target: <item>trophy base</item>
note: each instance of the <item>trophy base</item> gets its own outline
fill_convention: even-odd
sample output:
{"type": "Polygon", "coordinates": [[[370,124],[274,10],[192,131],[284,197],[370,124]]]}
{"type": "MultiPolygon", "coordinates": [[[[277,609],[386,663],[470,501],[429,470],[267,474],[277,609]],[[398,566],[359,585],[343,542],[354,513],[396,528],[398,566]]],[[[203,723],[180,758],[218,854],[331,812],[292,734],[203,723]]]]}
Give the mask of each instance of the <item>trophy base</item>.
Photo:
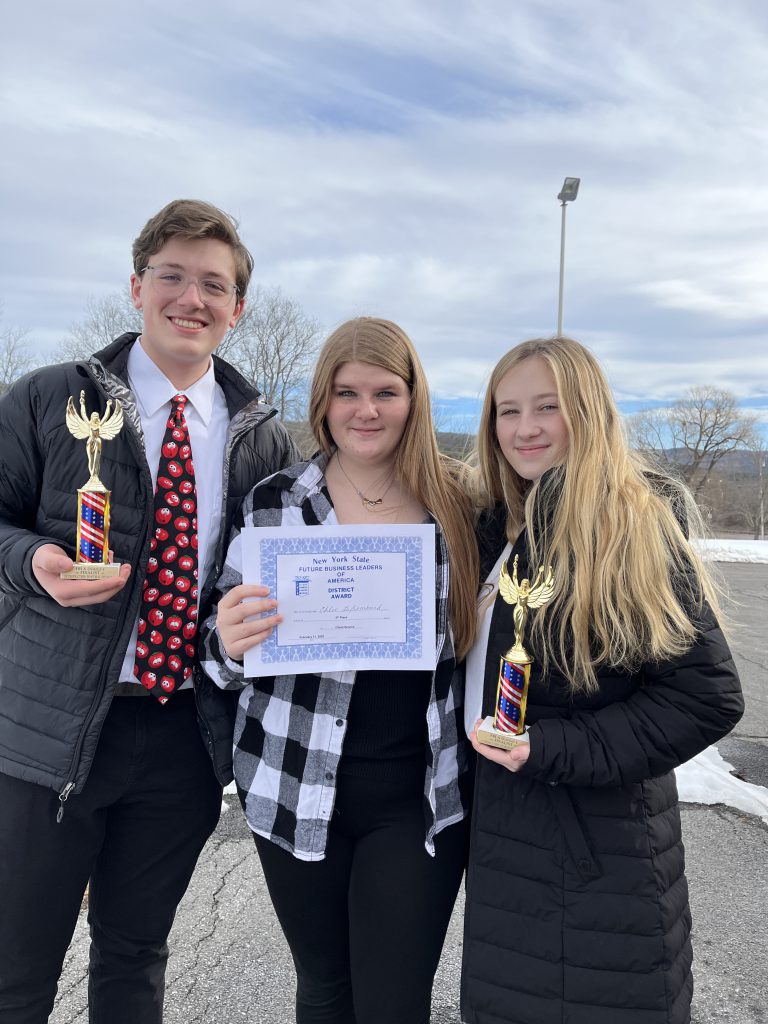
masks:
{"type": "Polygon", "coordinates": [[[511,749],[516,746],[529,744],[528,733],[516,734],[495,729],[493,725],[493,716],[487,716],[476,732],[477,740],[481,743],[503,749],[511,749]]]}
{"type": "Polygon", "coordinates": [[[95,563],[81,562],[75,564],[71,570],[59,574],[61,579],[70,580],[98,580],[118,576],[120,571],[121,563],[95,563]]]}

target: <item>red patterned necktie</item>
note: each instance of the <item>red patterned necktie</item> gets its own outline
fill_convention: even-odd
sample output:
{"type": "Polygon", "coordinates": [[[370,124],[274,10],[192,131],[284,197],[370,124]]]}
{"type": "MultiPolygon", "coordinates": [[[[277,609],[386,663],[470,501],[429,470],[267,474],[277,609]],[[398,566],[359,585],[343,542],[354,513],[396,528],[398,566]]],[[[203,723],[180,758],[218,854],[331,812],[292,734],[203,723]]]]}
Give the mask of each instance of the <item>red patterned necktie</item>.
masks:
{"type": "Polygon", "coordinates": [[[197,545],[197,499],[193,464],[188,429],[184,414],[187,397],[178,393],[174,398],[161,448],[154,502],[154,536],[150,543],[150,552],[139,620],[134,673],[142,684],[162,705],[192,672],[197,624],[198,568],[197,545]]]}

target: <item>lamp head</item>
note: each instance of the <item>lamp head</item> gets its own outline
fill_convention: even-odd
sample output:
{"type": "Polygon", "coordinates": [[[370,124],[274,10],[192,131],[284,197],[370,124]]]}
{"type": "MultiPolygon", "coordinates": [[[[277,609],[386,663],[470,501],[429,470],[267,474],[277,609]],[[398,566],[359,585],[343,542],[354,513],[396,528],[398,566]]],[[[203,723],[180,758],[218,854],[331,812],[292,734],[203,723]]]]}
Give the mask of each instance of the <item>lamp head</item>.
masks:
{"type": "Polygon", "coordinates": [[[557,197],[561,202],[565,203],[569,201],[574,201],[577,197],[580,184],[580,178],[574,177],[566,177],[561,191],[557,197]]]}

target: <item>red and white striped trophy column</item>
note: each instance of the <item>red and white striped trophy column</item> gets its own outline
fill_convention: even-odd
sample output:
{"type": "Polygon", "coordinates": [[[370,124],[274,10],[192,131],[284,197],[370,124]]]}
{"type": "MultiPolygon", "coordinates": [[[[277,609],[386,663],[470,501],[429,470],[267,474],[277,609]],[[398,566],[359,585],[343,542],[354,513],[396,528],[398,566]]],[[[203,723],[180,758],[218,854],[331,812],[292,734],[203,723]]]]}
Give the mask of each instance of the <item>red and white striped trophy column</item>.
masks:
{"type": "Polygon", "coordinates": [[[84,391],[80,392],[80,412],[76,410],[73,397],[69,398],[66,410],[66,425],[75,438],[86,440],[86,450],[90,476],[85,485],[78,489],[77,552],[73,570],[60,574],[63,579],[95,579],[118,575],[121,565],[109,561],[109,544],[110,492],[99,479],[100,460],[103,440],[112,440],[119,432],[123,424],[122,407],[118,401],[108,400],[103,417],[96,412],[87,415],[85,408],[84,391]]]}
{"type": "Polygon", "coordinates": [[[551,565],[544,580],[544,568],[540,566],[533,587],[528,579],[518,582],[517,573],[518,558],[516,554],[513,565],[513,573],[510,577],[505,563],[502,567],[499,580],[499,591],[503,599],[514,607],[515,643],[501,658],[494,715],[486,717],[476,734],[480,743],[506,749],[529,742],[524,723],[530,675],[530,669],[533,659],[523,647],[523,634],[529,609],[541,608],[554,598],[555,584],[551,565]]]}

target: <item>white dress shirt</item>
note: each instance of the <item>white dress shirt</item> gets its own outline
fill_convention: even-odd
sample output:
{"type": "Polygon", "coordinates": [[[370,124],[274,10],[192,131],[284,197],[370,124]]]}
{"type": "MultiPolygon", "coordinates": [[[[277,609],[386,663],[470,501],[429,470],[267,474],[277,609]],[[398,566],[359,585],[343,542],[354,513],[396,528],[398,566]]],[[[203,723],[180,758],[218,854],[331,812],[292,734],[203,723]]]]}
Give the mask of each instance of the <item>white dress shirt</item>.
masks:
{"type": "MultiPolygon", "coordinates": [[[[229,416],[224,393],[215,380],[212,361],[205,374],[189,387],[178,390],[143,350],[140,337],[130,350],[127,363],[129,383],[136,397],[143,431],[146,456],[155,488],[161,448],[173,397],[177,394],[185,394],[188,400],[185,411],[193,457],[197,498],[199,593],[213,561],[222,509],[223,462],[229,416]]],[[[120,681],[139,684],[133,672],[138,626],[137,616],[121,670],[120,681]]],[[[183,688],[191,686],[191,680],[186,681],[183,688]]]]}

